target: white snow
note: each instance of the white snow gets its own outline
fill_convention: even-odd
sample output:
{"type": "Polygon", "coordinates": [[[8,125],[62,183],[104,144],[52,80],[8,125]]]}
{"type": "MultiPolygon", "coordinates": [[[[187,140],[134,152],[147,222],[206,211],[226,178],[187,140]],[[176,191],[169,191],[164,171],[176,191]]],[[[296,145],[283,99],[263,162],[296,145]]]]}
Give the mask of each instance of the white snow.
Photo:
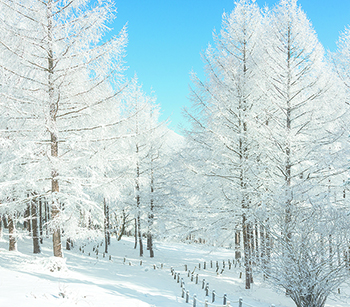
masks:
{"type": "MultiPolygon", "coordinates": [[[[44,239],[43,252],[39,255],[33,255],[30,237],[25,237],[18,242],[18,252],[8,252],[8,243],[5,238],[0,241],[0,306],[33,306],[37,307],[72,306],[93,306],[142,307],[157,306],[161,307],[192,306],[192,298],[195,293],[199,301],[197,307],[203,306],[206,298],[210,304],[213,288],[218,296],[213,306],[222,306],[222,297],[225,292],[232,306],[237,306],[239,297],[243,298],[243,306],[270,307],[272,303],[277,307],[291,307],[295,304],[281,292],[271,288],[267,283],[263,282],[261,276],[255,276],[255,282],[251,290],[244,290],[244,280],[239,278],[242,268],[232,266],[231,270],[228,269],[228,259],[232,260],[233,250],[213,248],[198,244],[166,243],[156,242],[155,259],[150,259],[147,255],[142,258],[138,257],[138,249],[133,249],[133,238],[124,238],[118,242],[113,237],[108,256],[103,257],[103,247],[99,247],[98,255],[92,250],[96,242],[90,242],[84,249],[84,253],[80,252],[78,245],[71,251],[65,251],[63,260],[52,257],[51,244],[51,239],[44,239]],[[171,266],[184,280],[186,289],[190,294],[190,302],[186,304],[185,299],[181,297],[182,289],[171,273],[171,266]],[[209,297],[205,297],[205,292],[202,288],[202,279],[209,283],[209,297]],[[221,274],[217,274],[215,267],[218,260],[221,272],[223,263],[225,259],[225,271],[221,274]],[[185,263],[194,275],[193,283],[185,270],[185,263]],[[199,284],[195,283],[195,275],[199,274],[199,284]],[[213,268],[209,268],[211,259],[213,263],[213,268]],[[203,270],[204,260],[207,268],[203,270]]],[[[341,294],[333,295],[328,301],[327,307],[344,307],[349,305],[350,301],[344,294],[347,285],[341,289],[341,294]]]]}

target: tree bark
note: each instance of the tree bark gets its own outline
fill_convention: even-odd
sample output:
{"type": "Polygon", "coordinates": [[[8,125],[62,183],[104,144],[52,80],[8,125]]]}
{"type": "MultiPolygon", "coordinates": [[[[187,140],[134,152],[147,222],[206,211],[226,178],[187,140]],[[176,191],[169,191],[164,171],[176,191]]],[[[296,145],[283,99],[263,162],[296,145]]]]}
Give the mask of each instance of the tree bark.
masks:
{"type": "Polygon", "coordinates": [[[151,162],[151,177],[150,190],[151,194],[150,205],[150,211],[148,217],[148,225],[147,244],[147,249],[149,250],[150,254],[150,258],[153,258],[154,256],[153,243],[152,232],[152,228],[154,220],[154,201],[153,197],[154,189],[154,183],[153,170],[152,159],[151,162]]]}
{"type": "Polygon", "coordinates": [[[66,250],[71,250],[72,246],[73,248],[73,243],[71,239],[72,238],[67,238],[66,241],[66,250]]]}
{"type": "Polygon", "coordinates": [[[134,224],[135,231],[134,235],[135,239],[134,249],[138,248],[137,247],[138,242],[137,237],[138,239],[137,235],[138,231],[137,233],[137,220],[135,217],[134,222],[135,220],[135,226],[134,224]]]}
{"type": "Polygon", "coordinates": [[[2,216],[3,226],[6,230],[8,227],[8,219],[6,215],[5,214],[2,216]]]}
{"type": "Polygon", "coordinates": [[[40,197],[39,202],[39,224],[40,244],[43,244],[43,225],[42,208],[42,200],[40,197]]]}
{"type": "MultiPolygon", "coordinates": [[[[48,0],[47,7],[48,50],[47,49],[48,57],[47,56],[48,64],[48,92],[49,96],[50,118],[50,125],[49,129],[51,145],[51,156],[53,160],[58,160],[58,134],[56,120],[58,110],[59,100],[55,99],[54,72],[54,67],[53,38],[53,29],[52,0],[48,0]]],[[[59,201],[57,198],[59,191],[58,172],[55,165],[53,166],[51,172],[51,190],[53,198],[51,212],[52,212],[51,216],[53,221],[53,252],[55,257],[62,257],[61,233],[60,226],[57,222],[59,220],[60,206],[59,201]]]]}
{"type": "Polygon", "coordinates": [[[32,229],[33,247],[33,252],[34,254],[41,253],[41,250],[39,242],[39,235],[38,218],[37,211],[36,200],[32,199],[31,202],[32,223],[32,229]]]}
{"type": "Polygon", "coordinates": [[[108,245],[110,245],[110,238],[109,221],[109,208],[106,202],[106,200],[104,197],[104,226],[105,244],[105,253],[108,253],[108,245]]]}
{"type": "Polygon", "coordinates": [[[243,220],[242,224],[243,228],[243,237],[244,253],[245,273],[245,289],[250,289],[251,281],[252,283],[252,279],[251,272],[252,274],[251,265],[251,257],[250,236],[250,225],[246,218],[245,214],[243,214],[243,220]]]}
{"type": "Polygon", "coordinates": [[[143,255],[143,244],[142,240],[141,223],[141,219],[140,214],[138,214],[137,219],[138,236],[139,242],[139,246],[140,252],[139,254],[141,258],[143,255]]]}
{"type": "Polygon", "coordinates": [[[258,224],[256,220],[255,223],[255,259],[256,263],[259,263],[260,262],[259,245],[259,233],[258,224]]]}
{"type": "Polygon", "coordinates": [[[266,268],[266,244],[265,231],[265,227],[262,225],[260,225],[260,252],[259,256],[260,258],[260,262],[264,276],[265,278],[266,276],[265,272],[266,268]]]}
{"type": "Polygon", "coordinates": [[[265,259],[265,273],[266,277],[269,277],[270,273],[271,254],[272,252],[272,240],[270,236],[270,232],[268,224],[265,228],[264,226],[265,232],[265,250],[266,254],[265,259]]]}
{"type": "Polygon", "coordinates": [[[9,251],[15,251],[17,250],[16,243],[15,230],[13,217],[9,215],[8,216],[8,220],[9,238],[9,251]]]}
{"type": "Polygon", "coordinates": [[[50,219],[49,213],[50,211],[48,202],[45,200],[44,204],[45,212],[45,222],[46,238],[50,237],[49,236],[49,230],[48,223],[50,219]]]}
{"type": "Polygon", "coordinates": [[[236,230],[235,233],[235,259],[240,259],[241,257],[241,232],[238,230],[236,230]]]}
{"type": "MultiPolygon", "coordinates": [[[[136,169],[136,196],[137,216],[137,225],[138,233],[139,245],[140,257],[144,256],[143,255],[143,244],[142,240],[141,223],[141,213],[140,194],[140,182],[139,184],[140,176],[140,169],[139,162],[137,162],[136,169]]],[[[139,147],[137,143],[136,146],[136,153],[138,157],[139,151],[139,147]]]]}
{"type": "Polygon", "coordinates": [[[117,241],[120,241],[125,232],[126,220],[126,216],[124,208],[122,211],[122,220],[120,232],[118,236],[117,241]]]}

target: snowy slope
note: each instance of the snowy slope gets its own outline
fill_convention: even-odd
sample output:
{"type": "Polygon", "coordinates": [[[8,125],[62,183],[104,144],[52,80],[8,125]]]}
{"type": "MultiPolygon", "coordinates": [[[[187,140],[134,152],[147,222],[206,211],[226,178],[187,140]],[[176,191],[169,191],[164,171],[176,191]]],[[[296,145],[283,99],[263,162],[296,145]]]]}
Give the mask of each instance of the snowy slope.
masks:
{"type": "MultiPolygon", "coordinates": [[[[290,307],[294,306],[293,302],[282,293],[277,292],[257,278],[252,289],[248,291],[244,289],[244,281],[239,278],[242,267],[232,265],[231,270],[228,269],[228,259],[232,259],[232,251],[223,249],[212,250],[200,245],[186,245],[178,243],[157,243],[155,252],[156,257],[152,259],[144,257],[140,266],[140,259],[137,255],[137,250],[133,249],[133,238],[126,238],[119,242],[113,239],[108,257],[103,257],[102,246],[97,256],[93,249],[97,242],[92,242],[83,248],[84,253],[80,252],[78,246],[72,251],[65,251],[65,258],[61,271],[53,270],[57,260],[51,256],[50,239],[45,240],[42,254],[38,256],[31,254],[31,243],[30,238],[23,238],[18,245],[18,252],[8,252],[6,240],[0,241],[0,306],[33,306],[37,307],[58,306],[116,306],[120,307],[147,306],[167,307],[180,306],[192,306],[193,293],[202,302],[207,298],[211,304],[211,292],[215,289],[217,296],[214,306],[222,304],[222,297],[225,292],[232,306],[238,306],[239,297],[243,298],[243,306],[268,307],[273,303],[277,307],[290,307]],[[190,293],[190,303],[186,304],[181,296],[182,290],[179,283],[174,278],[171,272],[171,267],[184,279],[186,291],[190,293]],[[185,270],[185,263],[194,275],[198,274],[198,284],[191,280],[185,270]],[[209,297],[205,297],[205,292],[202,288],[202,279],[209,283],[209,297]],[[221,272],[224,259],[226,265],[223,274],[217,274],[215,267],[218,260],[221,272]],[[213,268],[210,268],[210,260],[213,260],[213,268]],[[206,271],[202,268],[206,261],[206,271]]],[[[350,300],[342,294],[331,299],[326,306],[343,307],[348,306],[350,300]]],[[[205,305],[197,301],[197,307],[205,305]]]]}

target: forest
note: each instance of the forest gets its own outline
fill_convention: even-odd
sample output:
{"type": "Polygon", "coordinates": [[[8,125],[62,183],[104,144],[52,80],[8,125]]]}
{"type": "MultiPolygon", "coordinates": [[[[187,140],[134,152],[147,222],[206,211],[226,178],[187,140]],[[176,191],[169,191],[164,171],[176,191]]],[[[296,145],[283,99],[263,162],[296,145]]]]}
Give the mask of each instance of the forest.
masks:
{"type": "Polygon", "coordinates": [[[108,23],[116,17],[116,4],[109,0],[0,0],[0,193],[0,231],[2,236],[8,228],[9,251],[15,251],[23,233],[30,233],[33,241],[33,253],[40,253],[43,240],[52,236],[52,252],[55,257],[63,257],[63,249],[70,250],[78,242],[93,238],[104,238],[104,252],[108,253],[111,237],[133,236],[140,257],[155,257],[154,240],[182,242],[229,248],[232,252],[232,257],[243,261],[245,288],[250,289],[256,273],[262,273],[268,281],[283,289],[298,307],[323,307],[330,293],[350,277],[349,172],[350,28],[346,27],[338,39],[338,52],[328,52],[323,48],[311,23],[296,0],[281,0],[271,9],[261,8],[252,0],[236,0],[233,11],[222,15],[222,28],[213,34],[215,42],[202,53],[206,76],[203,80],[193,73],[189,77],[191,106],[183,113],[190,125],[179,135],[169,129],[168,123],[158,120],[161,109],[154,95],[146,93],[136,75],[131,80],[125,77],[128,34],[125,26],[117,36],[107,39],[108,23]]]}

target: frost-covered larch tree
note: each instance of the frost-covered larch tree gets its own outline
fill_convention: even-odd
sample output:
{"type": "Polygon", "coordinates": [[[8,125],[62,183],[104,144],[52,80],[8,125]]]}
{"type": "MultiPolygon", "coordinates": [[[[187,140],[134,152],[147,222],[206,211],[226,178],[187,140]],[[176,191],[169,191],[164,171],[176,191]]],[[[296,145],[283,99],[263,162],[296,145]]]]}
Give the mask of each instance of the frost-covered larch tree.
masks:
{"type": "Polygon", "coordinates": [[[143,256],[144,252],[142,237],[144,232],[147,236],[147,247],[150,251],[150,256],[154,257],[152,234],[152,230],[155,218],[156,194],[157,171],[159,166],[160,160],[159,150],[165,133],[163,124],[158,122],[159,113],[159,109],[155,102],[155,97],[146,95],[138,81],[136,76],[130,82],[124,94],[124,114],[129,117],[125,127],[131,137],[128,139],[129,147],[128,153],[130,158],[129,165],[129,181],[133,181],[134,193],[130,194],[134,196],[135,204],[134,208],[135,224],[135,249],[139,243],[140,256],[143,256]],[[148,225],[145,230],[142,229],[144,224],[148,225]],[[143,223],[144,219],[147,222],[143,223]]]}
{"type": "MultiPolygon", "coordinates": [[[[339,142],[343,130],[338,127],[343,108],[334,87],[336,78],[326,61],[324,51],[310,22],[295,0],[281,0],[279,4],[271,11],[265,20],[265,50],[262,74],[266,81],[263,91],[266,99],[265,105],[266,123],[262,127],[268,152],[267,162],[270,178],[269,190],[271,197],[267,205],[270,211],[268,226],[276,242],[271,259],[272,266],[267,272],[271,279],[286,289],[287,294],[292,298],[298,307],[307,306],[323,306],[331,288],[339,282],[338,277],[343,276],[344,262],[333,263],[334,249],[328,249],[332,244],[332,237],[344,224],[340,208],[329,201],[330,195],[328,180],[344,170],[335,168],[335,158],[339,158],[339,142]]],[[[333,245],[339,247],[339,242],[333,245]]]]}
{"type": "MultiPolygon", "coordinates": [[[[0,23],[1,27],[0,42],[1,53],[0,66],[7,78],[2,78],[1,97],[2,135],[21,144],[21,151],[17,151],[18,164],[26,169],[18,174],[21,178],[24,191],[10,198],[20,203],[24,193],[28,188],[37,193],[38,197],[45,197],[50,201],[51,208],[54,256],[62,257],[61,236],[61,228],[67,220],[76,220],[71,216],[78,206],[97,208],[84,191],[84,185],[88,180],[85,157],[89,157],[91,152],[89,144],[90,132],[96,126],[96,122],[103,123],[103,117],[96,119],[92,108],[103,108],[103,105],[118,94],[118,82],[112,87],[106,82],[119,80],[122,69],[122,61],[126,40],[125,28],[119,35],[106,42],[102,41],[108,22],[114,18],[115,10],[112,1],[62,0],[57,1],[8,0],[0,2],[0,23]]],[[[3,194],[2,198],[3,206],[6,198],[3,194]]]]}
{"type": "Polygon", "coordinates": [[[350,28],[349,26],[345,28],[345,29],[341,34],[339,39],[337,43],[338,48],[338,52],[336,57],[335,58],[339,75],[348,89],[350,88],[350,71],[349,67],[350,59],[350,28]]]}
{"type": "Polygon", "coordinates": [[[286,240],[290,240],[291,233],[293,209],[303,191],[299,190],[301,181],[306,186],[312,173],[311,167],[315,164],[315,160],[323,135],[319,133],[321,126],[320,120],[322,113],[317,111],[325,105],[327,85],[324,75],[325,65],[323,48],[319,42],[315,33],[305,15],[297,4],[295,0],[282,0],[275,8],[266,20],[266,64],[264,68],[267,76],[266,107],[267,118],[265,127],[271,142],[268,147],[270,151],[271,163],[271,168],[274,173],[274,177],[280,206],[284,208],[285,216],[285,230],[286,240]],[[280,195],[277,190],[282,191],[280,195]]]}
{"type": "Polygon", "coordinates": [[[222,29],[218,35],[214,35],[215,47],[209,47],[203,57],[205,62],[206,80],[202,81],[193,76],[195,87],[191,94],[193,103],[192,112],[187,112],[193,127],[188,136],[193,145],[193,152],[194,161],[192,170],[196,173],[207,178],[202,182],[207,182],[211,188],[203,188],[208,193],[206,197],[208,202],[212,220],[209,225],[215,227],[232,229],[232,236],[237,234],[237,225],[241,225],[242,229],[245,266],[245,285],[248,290],[252,281],[252,261],[254,249],[253,226],[255,210],[259,204],[259,188],[260,184],[258,178],[261,171],[258,163],[261,150],[259,142],[257,115],[261,113],[260,106],[259,80],[261,76],[259,72],[259,56],[261,43],[262,25],[262,18],[259,7],[254,1],[242,0],[235,3],[235,7],[231,14],[224,14],[222,29]]]}

